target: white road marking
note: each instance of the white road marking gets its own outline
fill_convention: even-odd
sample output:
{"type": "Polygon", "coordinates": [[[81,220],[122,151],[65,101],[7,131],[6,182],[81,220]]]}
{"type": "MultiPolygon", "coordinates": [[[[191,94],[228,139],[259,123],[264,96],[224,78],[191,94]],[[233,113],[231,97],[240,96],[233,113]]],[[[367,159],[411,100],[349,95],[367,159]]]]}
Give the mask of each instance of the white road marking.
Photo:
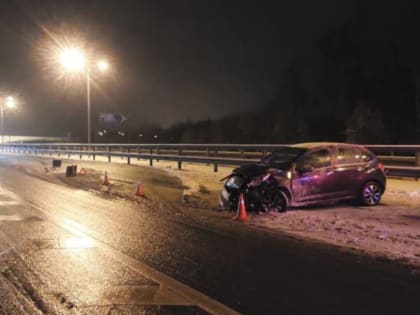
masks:
{"type": "Polygon", "coordinates": [[[4,255],[10,251],[12,250],[16,252],[17,252],[16,249],[19,246],[23,243],[27,241],[25,240],[24,240],[20,242],[11,246],[8,248],[0,252],[0,257],[4,255]]]}
{"type": "Polygon", "coordinates": [[[3,221],[20,221],[23,219],[20,216],[16,215],[0,215],[0,222],[3,221]]]}
{"type": "Polygon", "coordinates": [[[181,305],[194,305],[199,307],[211,314],[232,315],[239,315],[240,313],[234,310],[212,298],[190,287],[153,268],[148,265],[125,254],[114,247],[101,241],[101,235],[93,231],[83,231],[82,228],[75,224],[70,227],[59,220],[46,210],[28,201],[27,205],[43,213],[50,218],[53,223],[71,233],[75,234],[79,237],[90,238],[96,245],[108,251],[112,258],[129,268],[147,277],[160,284],[160,292],[165,295],[178,297],[184,301],[181,305]]]}
{"type": "Polygon", "coordinates": [[[0,187],[0,196],[6,196],[14,200],[18,200],[19,199],[17,195],[12,192],[6,190],[0,187]]]}
{"type": "Polygon", "coordinates": [[[14,201],[1,201],[0,199],[0,206],[8,206],[19,205],[19,202],[12,200],[14,201]]]}
{"type": "Polygon", "coordinates": [[[3,190],[5,189],[0,188],[0,206],[7,206],[18,205],[20,204],[18,200],[20,199],[14,194],[10,192],[3,190]]]}

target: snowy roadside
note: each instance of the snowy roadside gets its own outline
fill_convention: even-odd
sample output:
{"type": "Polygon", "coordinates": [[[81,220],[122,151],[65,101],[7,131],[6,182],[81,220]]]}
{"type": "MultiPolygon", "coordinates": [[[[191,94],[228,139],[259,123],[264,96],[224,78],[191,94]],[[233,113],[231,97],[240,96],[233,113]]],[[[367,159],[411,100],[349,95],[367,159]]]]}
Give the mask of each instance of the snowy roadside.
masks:
{"type": "MultiPolygon", "coordinates": [[[[414,180],[389,178],[386,192],[383,197],[381,205],[374,207],[363,207],[353,204],[342,204],[292,209],[284,213],[250,214],[251,220],[247,224],[252,227],[311,239],[351,249],[368,255],[381,256],[420,268],[420,182],[414,180]]],[[[232,168],[219,168],[219,173],[214,173],[210,166],[193,164],[185,166],[185,170],[174,169],[172,163],[162,163],[157,166],[165,169],[171,174],[179,177],[187,188],[184,192],[186,203],[198,209],[205,210],[208,214],[222,218],[231,217],[232,213],[225,211],[207,211],[210,209],[214,210],[218,208],[217,200],[222,185],[220,179],[229,174],[232,168]]],[[[196,214],[208,219],[200,210],[196,214]]]]}
{"type": "Polygon", "coordinates": [[[108,164],[83,161],[74,161],[81,167],[87,168],[87,175],[74,178],[66,178],[62,170],[54,171],[47,166],[51,164],[49,159],[39,159],[38,163],[23,168],[25,172],[45,179],[101,194],[105,197],[117,198],[125,202],[136,202],[178,219],[192,221],[212,229],[230,233],[238,233],[250,228],[265,231],[284,234],[304,239],[309,239],[374,256],[383,257],[420,268],[420,182],[412,180],[388,179],[387,190],[380,205],[376,207],[361,207],[350,204],[292,209],[284,213],[250,214],[250,222],[243,224],[232,221],[233,212],[221,211],[218,204],[218,195],[222,186],[220,179],[229,174],[232,168],[228,167],[219,167],[219,173],[214,173],[211,166],[185,163],[183,170],[177,170],[174,162],[157,162],[153,168],[147,167],[147,161],[135,161],[136,164],[145,167],[127,166],[117,163],[108,164]],[[136,178],[141,178],[148,198],[138,198],[134,196],[136,178]],[[108,169],[111,179],[111,189],[101,185],[104,168],[108,169]],[[161,176],[165,173],[172,176],[161,176]]]}

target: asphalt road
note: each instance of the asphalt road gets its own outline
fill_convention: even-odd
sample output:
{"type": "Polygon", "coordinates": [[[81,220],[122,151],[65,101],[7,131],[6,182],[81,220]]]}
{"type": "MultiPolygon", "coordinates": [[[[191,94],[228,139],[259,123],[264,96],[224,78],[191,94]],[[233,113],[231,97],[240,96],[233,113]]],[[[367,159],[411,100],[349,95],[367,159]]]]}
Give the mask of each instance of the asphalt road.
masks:
{"type": "Polygon", "coordinates": [[[203,307],[199,307],[200,297],[193,301],[185,290],[192,288],[213,299],[241,313],[248,314],[420,314],[420,277],[404,267],[387,261],[376,260],[339,251],[331,247],[258,232],[236,234],[209,230],[175,218],[161,215],[158,209],[146,209],[128,202],[108,200],[92,193],[51,183],[25,173],[9,165],[11,159],[0,159],[0,264],[3,276],[0,282],[0,292],[0,313],[21,312],[60,313],[64,310],[77,313],[205,314],[203,307]],[[165,293],[160,289],[173,284],[158,281],[153,270],[183,283],[186,287],[176,287],[180,292],[165,293]],[[16,305],[8,310],[8,303],[16,305]]]}

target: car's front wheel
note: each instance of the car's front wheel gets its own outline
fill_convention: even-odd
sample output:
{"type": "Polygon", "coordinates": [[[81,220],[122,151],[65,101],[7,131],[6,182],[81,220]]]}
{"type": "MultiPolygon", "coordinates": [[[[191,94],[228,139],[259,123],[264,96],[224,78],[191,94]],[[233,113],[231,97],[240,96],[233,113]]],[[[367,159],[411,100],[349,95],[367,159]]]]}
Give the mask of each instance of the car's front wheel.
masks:
{"type": "Polygon", "coordinates": [[[378,183],[374,181],[369,181],[364,184],[362,189],[361,192],[360,200],[364,205],[369,206],[374,206],[378,204],[380,202],[382,194],[382,188],[379,183],[378,183]]]}
{"type": "Polygon", "coordinates": [[[263,206],[266,210],[267,211],[273,211],[284,212],[287,210],[288,206],[288,199],[285,193],[277,189],[273,189],[269,190],[264,193],[262,202],[263,206]]]}

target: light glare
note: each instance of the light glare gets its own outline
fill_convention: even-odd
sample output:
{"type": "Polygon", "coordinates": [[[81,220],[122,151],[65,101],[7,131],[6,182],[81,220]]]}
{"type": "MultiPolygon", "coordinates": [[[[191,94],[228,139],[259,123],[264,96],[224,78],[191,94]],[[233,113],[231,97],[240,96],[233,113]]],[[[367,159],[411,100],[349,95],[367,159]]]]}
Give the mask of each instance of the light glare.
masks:
{"type": "Polygon", "coordinates": [[[60,61],[65,70],[71,72],[78,72],[85,68],[85,57],[82,52],[78,49],[70,48],[72,49],[65,49],[61,52],[60,57],[60,61]]]}
{"type": "Polygon", "coordinates": [[[6,106],[9,108],[14,108],[15,106],[15,101],[13,97],[12,96],[8,96],[6,99],[6,106]]]}
{"type": "Polygon", "coordinates": [[[105,60],[101,60],[99,61],[98,61],[97,65],[99,70],[103,72],[107,71],[109,67],[109,63],[105,60]]]}

